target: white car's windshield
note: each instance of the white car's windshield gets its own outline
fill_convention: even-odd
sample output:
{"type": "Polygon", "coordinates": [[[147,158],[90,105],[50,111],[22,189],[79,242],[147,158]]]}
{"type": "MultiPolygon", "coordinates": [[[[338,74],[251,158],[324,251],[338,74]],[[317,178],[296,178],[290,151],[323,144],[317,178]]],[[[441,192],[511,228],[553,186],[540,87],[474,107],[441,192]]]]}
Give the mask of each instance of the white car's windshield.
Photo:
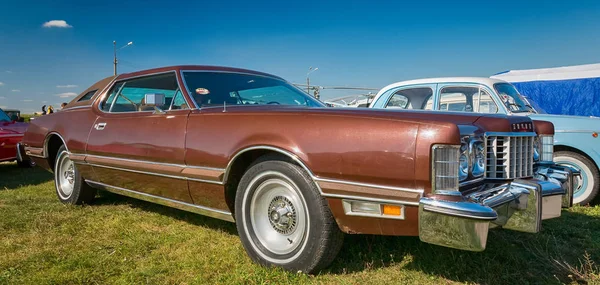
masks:
{"type": "Polygon", "coordinates": [[[519,93],[513,85],[509,83],[495,83],[494,87],[496,91],[499,95],[501,100],[508,110],[515,113],[522,112],[536,112],[519,93]]]}

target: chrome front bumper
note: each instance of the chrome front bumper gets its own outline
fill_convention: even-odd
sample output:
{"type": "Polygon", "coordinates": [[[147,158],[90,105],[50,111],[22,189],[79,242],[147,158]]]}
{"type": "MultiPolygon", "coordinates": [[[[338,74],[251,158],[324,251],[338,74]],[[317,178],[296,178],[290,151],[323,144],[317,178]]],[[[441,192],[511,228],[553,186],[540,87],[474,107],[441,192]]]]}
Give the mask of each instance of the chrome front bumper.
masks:
{"type": "Polygon", "coordinates": [[[495,186],[488,189],[463,196],[460,201],[453,201],[424,197],[420,199],[419,208],[419,236],[421,241],[447,247],[473,251],[483,251],[486,246],[489,228],[499,227],[522,232],[536,233],[541,230],[541,220],[560,217],[565,190],[560,186],[552,182],[533,179],[522,180],[518,179],[512,182],[495,186]]]}
{"type": "Polygon", "coordinates": [[[535,171],[534,178],[545,181],[551,182],[557,185],[559,185],[565,189],[565,194],[563,195],[562,208],[569,208],[573,206],[574,181],[574,177],[581,175],[580,171],[574,168],[566,166],[559,166],[553,163],[547,163],[543,164],[539,164],[535,165],[535,171]]]}

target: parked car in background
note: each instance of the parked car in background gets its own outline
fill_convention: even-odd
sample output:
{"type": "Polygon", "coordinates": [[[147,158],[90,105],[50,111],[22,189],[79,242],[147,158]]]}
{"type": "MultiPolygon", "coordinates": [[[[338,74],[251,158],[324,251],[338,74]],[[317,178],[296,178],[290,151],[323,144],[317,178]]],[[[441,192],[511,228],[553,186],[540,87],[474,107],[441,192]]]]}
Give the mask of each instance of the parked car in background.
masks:
{"type": "Polygon", "coordinates": [[[16,109],[3,109],[3,110],[8,117],[13,121],[22,122],[24,122],[23,118],[21,116],[21,111],[16,109]]]}
{"type": "Polygon", "coordinates": [[[27,123],[17,122],[12,119],[0,108],[0,162],[13,161],[17,161],[18,165],[22,167],[28,167],[32,166],[32,162],[29,160],[23,160],[22,157],[18,156],[17,145],[22,139],[28,125],[27,123]]]}
{"type": "MultiPolygon", "coordinates": [[[[315,272],[329,265],[342,246],[343,233],[407,236],[418,236],[424,242],[471,251],[485,250],[489,227],[533,233],[540,232],[542,220],[560,217],[562,207],[570,207],[568,187],[533,178],[535,129],[547,134],[553,133],[553,124],[516,116],[421,112],[393,112],[386,110],[330,108],[277,76],[245,69],[205,66],[175,66],[124,74],[99,81],[68,104],[61,112],[37,118],[25,133],[22,149],[41,166],[54,172],[57,197],[61,202],[71,204],[92,203],[97,188],[237,223],[240,239],[249,256],[259,264],[279,266],[292,271],[315,272]]],[[[551,147],[552,141],[543,140],[551,147]]]]}
{"type": "Polygon", "coordinates": [[[553,157],[546,158],[555,162],[560,165],[574,168],[580,174],[575,177],[574,204],[588,204],[596,197],[600,188],[600,140],[598,136],[600,129],[600,118],[540,114],[510,83],[499,79],[472,77],[458,77],[454,78],[432,78],[399,82],[386,86],[379,91],[370,107],[375,108],[387,108],[421,110],[444,111],[467,113],[503,114],[514,116],[528,116],[534,120],[551,121],[555,127],[553,157]]]}

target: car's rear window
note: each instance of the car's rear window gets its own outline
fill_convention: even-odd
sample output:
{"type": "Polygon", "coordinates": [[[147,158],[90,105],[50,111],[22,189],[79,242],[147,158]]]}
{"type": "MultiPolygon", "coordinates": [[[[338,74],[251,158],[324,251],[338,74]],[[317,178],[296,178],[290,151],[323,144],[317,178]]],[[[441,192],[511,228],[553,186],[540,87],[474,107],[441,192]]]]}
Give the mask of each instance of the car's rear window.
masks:
{"type": "Polygon", "coordinates": [[[76,101],[78,102],[90,100],[95,94],[97,91],[98,90],[93,90],[86,93],[86,94],[76,101]]]}

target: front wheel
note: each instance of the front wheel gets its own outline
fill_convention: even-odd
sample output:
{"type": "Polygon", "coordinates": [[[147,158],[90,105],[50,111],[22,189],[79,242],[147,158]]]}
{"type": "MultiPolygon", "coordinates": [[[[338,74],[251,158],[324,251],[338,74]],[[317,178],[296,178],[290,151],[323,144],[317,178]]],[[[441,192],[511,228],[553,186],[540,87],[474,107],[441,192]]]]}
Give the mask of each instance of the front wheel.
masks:
{"type": "Polygon", "coordinates": [[[574,185],[573,204],[585,205],[590,203],[597,195],[600,188],[600,175],[597,167],[590,159],[578,153],[569,151],[559,151],[554,153],[554,162],[560,165],[573,167],[581,171],[581,176],[576,178],[574,185]]]}
{"type": "Polygon", "coordinates": [[[257,263],[270,266],[278,266],[294,272],[301,271],[307,273],[313,273],[329,265],[333,260],[339,251],[343,242],[343,234],[339,229],[330,211],[326,200],[322,198],[316,186],[306,171],[299,166],[280,160],[275,157],[262,159],[249,168],[240,181],[236,195],[235,208],[235,215],[238,232],[243,245],[249,256],[257,263]]]}
{"type": "Polygon", "coordinates": [[[60,201],[66,204],[89,204],[94,198],[97,191],[86,183],[81,176],[74,162],[69,159],[69,154],[64,146],[61,146],[58,151],[55,163],[54,171],[56,192],[60,201]]]}

